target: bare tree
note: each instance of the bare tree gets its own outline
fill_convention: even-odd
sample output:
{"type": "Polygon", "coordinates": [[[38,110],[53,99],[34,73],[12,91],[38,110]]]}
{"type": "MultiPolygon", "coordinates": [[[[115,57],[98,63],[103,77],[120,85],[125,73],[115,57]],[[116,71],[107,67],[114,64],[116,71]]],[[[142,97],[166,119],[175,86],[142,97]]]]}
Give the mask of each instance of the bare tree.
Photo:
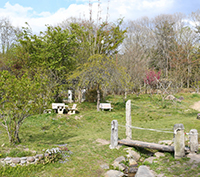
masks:
{"type": "Polygon", "coordinates": [[[153,39],[154,37],[150,27],[151,27],[151,23],[149,19],[146,17],[143,18],[138,20],[133,21],[129,21],[127,25],[128,27],[127,35],[122,46],[122,52],[123,54],[121,55],[120,64],[126,67],[126,71],[129,76],[130,76],[130,80],[129,81],[131,90],[136,91],[134,92],[140,93],[137,91],[141,89],[145,73],[148,67],[149,60],[151,57],[151,49],[153,45],[154,41],[153,39]]]}
{"type": "Polygon", "coordinates": [[[19,34],[20,31],[19,28],[17,28],[13,26],[8,18],[4,18],[0,19],[0,47],[3,54],[7,52],[16,41],[17,37],[16,35],[19,34]]]}

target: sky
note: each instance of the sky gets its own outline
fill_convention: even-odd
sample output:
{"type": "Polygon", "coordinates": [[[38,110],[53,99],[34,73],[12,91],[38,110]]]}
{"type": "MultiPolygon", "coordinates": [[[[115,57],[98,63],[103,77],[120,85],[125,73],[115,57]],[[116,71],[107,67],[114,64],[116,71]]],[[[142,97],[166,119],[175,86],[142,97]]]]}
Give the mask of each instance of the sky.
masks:
{"type": "Polygon", "coordinates": [[[8,0],[0,0],[0,19],[4,18],[8,18],[14,26],[19,27],[26,26],[24,22],[28,22],[28,23],[32,29],[32,31],[36,33],[40,31],[44,31],[46,29],[45,25],[56,25],[60,23],[68,18],[72,17],[83,18],[89,18],[90,7],[89,6],[89,1],[92,5],[92,14],[93,20],[97,20],[97,12],[99,11],[103,20],[108,16],[109,21],[115,21],[119,18],[124,18],[124,20],[134,20],[139,19],[145,16],[152,18],[158,15],[163,14],[171,14],[179,12],[183,13],[187,15],[200,9],[200,0],[8,0]],[[98,6],[98,2],[100,2],[100,6],[98,6]]]}

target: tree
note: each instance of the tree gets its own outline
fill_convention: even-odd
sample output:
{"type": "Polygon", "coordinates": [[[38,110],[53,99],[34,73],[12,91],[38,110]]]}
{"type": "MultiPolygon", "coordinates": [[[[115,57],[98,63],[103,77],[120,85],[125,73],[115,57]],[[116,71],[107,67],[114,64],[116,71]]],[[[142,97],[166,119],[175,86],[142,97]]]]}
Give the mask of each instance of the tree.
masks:
{"type": "Polygon", "coordinates": [[[5,54],[13,45],[14,44],[15,44],[18,37],[16,36],[21,32],[20,29],[13,26],[12,25],[9,19],[7,18],[1,18],[0,21],[0,45],[1,53],[5,54]]]}
{"type": "MultiPolygon", "coordinates": [[[[81,67],[86,63],[88,63],[88,59],[91,57],[95,56],[100,55],[107,57],[112,57],[119,52],[119,47],[122,43],[125,37],[126,29],[121,28],[123,20],[121,19],[120,19],[115,23],[104,22],[96,23],[90,20],[81,20],[74,18],[70,18],[72,19],[68,19],[61,24],[60,25],[63,29],[67,29],[69,30],[71,34],[77,34],[77,41],[78,39],[80,45],[76,48],[75,54],[77,60],[76,65],[81,71],[81,67]]],[[[79,94],[81,93],[79,90],[79,94]]],[[[80,94],[79,97],[80,99],[80,94]]]]}
{"type": "Polygon", "coordinates": [[[164,72],[165,77],[168,78],[169,76],[170,63],[171,59],[169,53],[173,47],[174,46],[175,36],[175,32],[174,28],[175,22],[173,18],[173,15],[159,15],[161,16],[157,16],[154,20],[154,26],[153,30],[155,34],[155,38],[157,43],[156,46],[155,51],[156,49],[155,57],[157,60],[157,64],[164,72]]]}
{"type": "Polygon", "coordinates": [[[144,82],[148,85],[153,89],[155,89],[159,80],[161,75],[161,71],[156,72],[155,70],[151,69],[147,71],[146,72],[146,76],[144,80],[144,82]]]}
{"type": "Polygon", "coordinates": [[[0,21],[0,70],[9,70],[12,62],[11,61],[12,56],[12,52],[11,52],[14,47],[15,44],[17,43],[18,35],[21,31],[20,29],[13,26],[8,18],[1,18],[0,21]]]}
{"type": "Polygon", "coordinates": [[[54,97],[57,102],[59,98],[59,91],[60,87],[67,76],[67,74],[75,69],[76,65],[75,52],[79,42],[78,41],[75,33],[71,34],[67,29],[63,30],[58,25],[57,27],[47,26],[47,30],[45,32],[41,32],[40,35],[33,35],[30,28],[24,28],[24,30],[19,41],[21,45],[18,45],[18,51],[24,51],[22,55],[18,52],[18,59],[17,64],[22,62],[20,62],[21,58],[23,62],[27,64],[24,67],[30,70],[33,68],[41,68],[46,71],[49,77],[49,81],[52,85],[51,88],[55,93],[54,97]]]}
{"type": "Polygon", "coordinates": [[[68,29],[71,33],[72,34],[77,34],[77,38],[80,44],[76,51],[77,58],[78,60],[77,64],[81,65],[85,62],[87,62],[88,58],[93,55],[97,54],[109,56],[113,56],[115,54],[119,52],[118,48],[122,43],[125,37],[125,34],[127,30],[121,28],[123,21],[123,19],[119,19],[116,23],[107,22],[95,23],[93,21],[85,20],[81,20],[73,18],[64,21],[59,25],[61,25],[63,29],[68,29]]]}
{"type": "Polygon", "coordinates": [[[75,72],[71,75],[70,79],[77,79],[78,81],[78,86],[85,87],[87,87],[96,86],[97,90],[97,111],[99,111],[100,99],[100,88],[104,87],[104,88],[108,86],[113,84],[113,87],[116,82],[120,82],[123,85],[125,85],[125,74],[123,70],[117,66],[115,61],[112,57],[108,57],[105,55],[95,54],[88,59],[88,61],[81,66],[77,68],[76,72],[75,72]]]}
{"type": "Polygon", "coordinates": [[[150,20],[146,17],[140,19],[132,21],[129,21],[127,25],[128,27],[127,34],[126,32],[126,37],[122,45],[122,49],[121,50],[123,54],[119,56],[119,64],[125,67],[127,75],[129,75],[130,80],[128,81],[130,85],[128,89],[135,92],[139,95],[144,80],[145,72],[149,66],[149,61],[151,57],[151,49],[154,43],[153,33],[150,28],[151,24],[150,20]]]}
{"type": "Polygon", "coordinates": [[[50,93],[46,85],[47,84],[47,80],[39,74],[34,76],[34,80],[30,78],[27,73],[21,75],[17,77],[15,75],[11,75],[8,71],[2,71],[0,74],[0,125],[5,129],[7,133],[9,138],[9,142],[12,144],[19,143],[20,141],[19,134],[19,130],[25,119],[32,114],[38,113],[39,111],[50,98],[50,93]]]}

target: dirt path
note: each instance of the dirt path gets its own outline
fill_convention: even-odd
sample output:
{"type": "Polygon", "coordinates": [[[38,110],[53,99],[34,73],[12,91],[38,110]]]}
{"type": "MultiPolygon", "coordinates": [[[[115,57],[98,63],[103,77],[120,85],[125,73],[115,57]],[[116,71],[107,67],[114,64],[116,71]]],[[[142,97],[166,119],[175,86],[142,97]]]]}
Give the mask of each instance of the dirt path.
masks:
{"type": "Polygon", "coordinates": [[[200,111],[200,101],[199,101],[195,103],[191,106],[190,105],[191,108],[196,110],[199,111],[200,111]]]}

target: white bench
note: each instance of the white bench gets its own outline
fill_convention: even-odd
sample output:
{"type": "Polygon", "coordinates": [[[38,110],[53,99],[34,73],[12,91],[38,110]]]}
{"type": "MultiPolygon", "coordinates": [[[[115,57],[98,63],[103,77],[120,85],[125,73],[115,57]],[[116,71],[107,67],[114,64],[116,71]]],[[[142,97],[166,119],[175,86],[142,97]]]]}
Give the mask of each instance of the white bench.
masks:
{"type": "Polygon", "coordinates": [[[108,109],[111,111],[111,109],[114,109],[111,107],[111,103],[100,103],[100,107],[99,107],[101,110],[108,109]]]}
{"type": "Polygon", "coordinates": [[[53,110],[57,110],[58,114],[63,114],[64,111],[67,106],[68,108],[68,106],[64,104],[66,103],[52,103],[52,108],[53,110]]]}
{"type": "Polygon", "coordinates": [[[75,114],[75,113],[77,109],[76,106],[77,108],[77,104],[73,104],[72,108],[68,108],[69,112],[67,113],[71,115],[71,114],[75,114]]]}

